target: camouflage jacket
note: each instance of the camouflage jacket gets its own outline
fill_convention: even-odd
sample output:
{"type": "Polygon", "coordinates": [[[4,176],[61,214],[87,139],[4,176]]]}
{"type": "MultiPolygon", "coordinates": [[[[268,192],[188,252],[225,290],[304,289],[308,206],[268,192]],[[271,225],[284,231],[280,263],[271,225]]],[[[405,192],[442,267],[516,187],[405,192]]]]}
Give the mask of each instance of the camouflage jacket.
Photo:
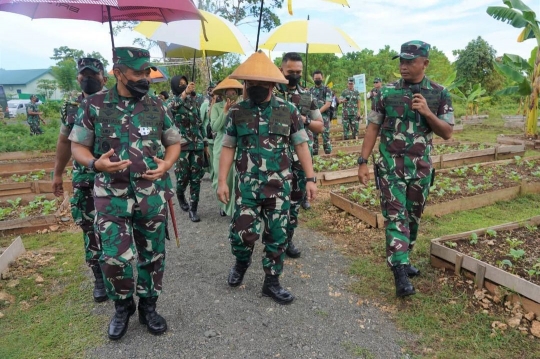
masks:
{"type": "Polygon", "coordinates": [[[343,111],[342,113],[344,117],[351,116],[358,116],[358,103],[360,99],[360,95],[358,91],[353,89],[354,90],[345,89],[340,96],[340,100],[346,99],[347,101],[343,103],[343,111]]]}
{"type": "Polygon", "coordinates": [[[168,173],[158,180],[152,181],[141,178],[147,170],[156,169],[157,165],[152,157],[164,158],[164,147],[180,142],[180,135],[167,109],[157,97],[149,95],[144,96],[140,101],[119,96],[116,86],[106,93],[99,93],[84,99],[79,108],[75,124],[68,139],[74,142],[90,147],[96,158],[114,148],[111,161],[131,160],[130,166],[123,170],[115,173],[100,172],[95,175],[94,198],[96,211],[115,214],[130,213],[130,208],[126,209],[126,200],[131,208],[136,202],[144,215],[152,206],[160,206],[174,195],[172,184],[168,173]]]}
{"type": "Polygon", "coordinates": [[[293,104],[273,96],[270,101],[260,107],[247,100],[241,102],[231,107],[228,114],[225,134],[223,140],[223,146],[236,149],[236,166],[240,195],[249,199],[257,199],[272,198],[281,194],[284,188],[283,182],[291,180],[292,176],[290,171],[291,163],[289,152],[289,144],[296,145],[309,141],[299,113],[293,104]]]}
{"type": "MultiPolygon", "coordinates": [[[[381,138],[379,149],[381,155],[379,163],[383,167],[383,172],[394,173],[403,178],[421,178],[431,174],[431,162],[430,155],[432,147],[432,139],[433,133],[424,116],[421,116],[419,124],[416,122],[415,111],[411,109],[411,100],[413,96],[408,83],[401,79],[393,83],[382,87],[380,92],[375,101],[375,110],[370,113],[367,120],[371,123],[381,126],[381,138]]],[[[453,125],[454,117],[451,98],[447,90],[442,86],[425,77],[420,84],[422,94],[425,98],[430,109],[439,119],[453,125]]]]}
{"type": "Polygon", "coordinates": [[[26,104],[27,120],[28,122],[32,122],[33,121],[39,123],[39,115],[33,115],[27,114],[31,111],[32,112],[39,112],[39,107],[37,103],[30,102],[27,106],[26,104]]]}
{"type": "Polygon", "coordinates": [[[380,93],[380,89],[374,88],[370,91],[369,95],[370,95],[369,97],[371,101],[371,110],[375,111],[375,102],[376,98],[380,93]]]}
{"type": "MultiPolygon", "coordinates": [[[[61,110],[61,121],[60,134],[69,137],[74,126],[77,114],[78,108],[84,97],[82,94],[77,97],[70,98],[64,101],[61,110]]],[[[94,179],[95,173],[77,162],[78,161],[73,160],[73,172],[72,183],[74,188],[90,188],[94,186],[94,179]]]]}
{"type": "Polygon", "coordinates": [[[181,146],[182,151],[191,150],[203,150],[206,143],[206,128],[203,127],[203,123],[199,108],[195,98],[189,96],[188,95],[184,101],[180,96],[175,96],[170,105],[171,110],[174,116],[174,120],[175,124],[179,130],[182,137],[181,146]]]}
{"type": "MultiPolygon", "coordinates": [[[[323,107],[324,106],[326,102],[328,102],[332,103],[332,101],[333,97],[332,92],[329,88],[325,86],[320,86],[322,87],[313,87],[309,90],[316,102],[319,109],[323,107]]],[[[329,110],[328,109],[321,115],[325,118],[327,118],[329,114],[329,110]]]]}

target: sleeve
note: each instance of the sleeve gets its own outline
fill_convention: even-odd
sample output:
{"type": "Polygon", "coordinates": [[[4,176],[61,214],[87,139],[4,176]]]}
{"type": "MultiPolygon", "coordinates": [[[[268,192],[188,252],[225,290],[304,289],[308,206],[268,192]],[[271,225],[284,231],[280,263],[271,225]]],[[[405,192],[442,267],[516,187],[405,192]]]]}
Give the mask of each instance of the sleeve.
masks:
{"type": "Polygon", "coordinates": [[[327,88],[325,88],[325,101],[327,102],[331,102],[332,104],[333,98],[332,91],[331,91],[327,88]]]}
{"type": "Polygon", "coordinates": [[[454,110],[452,104],[452,100],[450,95],[446,88],[441,93],[441,99],[437,113],[437,117],[440,119],[453,126],[455,122],[454,117],[454,110]]]}
{"type": "Polygon", "coordinates": [[[222,146],[230,148],[236,148],[237,140],[237,133],[236,126],[234,122],[234,116],[237,110],[238,109],[231,108],[226,119],[225,132],[223,139],[222,146]]]}
{"type": "Polygon", "coordinates": [[[297,109],[293,106],[291,106],[292,111],[290,116],[291,122],[290,138],[292,145],[298,145],[305,142],[309,142],[309,138],[304,128],[303,122],[301,119],[300,114],[297,109]]]}
{"type": "Polygon", "coordinates": [[[345,99],[345,91],[343,91],[339,98],[341,100],[345,99]]]}
{"type": "Polygon", "coordinates": [[[220,106],[216,104],[212,107],[210,115],[210,120],[211,126],[213,131],[218,132],[222,131],[225,125],[227,120],[227,116],[226,116],[224,111],[224,107],[220,106]]]}
{"type": "Polygon", "coordinates": [[[79,107],[76,117],[74,127],[69,136],[69,140],[73,142],[81,144],[88,147],[92,147],[94,143],[95,136],[94,129],[94,123],[93,119],[97,112],[94,106],[88,101],[84,100],[79,107]]]}
{"type": "Polygon", "coordinates": [[[162,103],[162,108],[164,115],[163,128],[161,140],[163,146],[167,147],[174,144],[179,143],[181,139],[181,136],[179,132],[172,119],[171,113],[166,105],[162,103]]]}
{"type": "Polygon", "coordinates": [[[67,112],[68,100],[64,101],[64,102],[60,112],[61,116],[60,134],[65,136],[68,137],[71,131],[71,129],[68,125],[67,116],[67,112]]]}
{"type": "Polygon", "coordinates": [[[382,95],[382,91],[378,93],[374,99],[374,108],[372,105],[372,109],[371,111],[368,115],[367,120],[368,123],[372,123],[379,126],[382,125],[385,115],[384,99],[382,95]]]}

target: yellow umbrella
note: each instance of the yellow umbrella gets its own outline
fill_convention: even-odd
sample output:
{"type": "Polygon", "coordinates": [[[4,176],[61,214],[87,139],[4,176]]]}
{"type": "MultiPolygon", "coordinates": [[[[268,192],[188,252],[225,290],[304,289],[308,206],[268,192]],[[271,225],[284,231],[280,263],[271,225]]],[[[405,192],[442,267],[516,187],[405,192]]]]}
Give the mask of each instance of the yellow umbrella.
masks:
{"type": "MultiPolygon", "coordinates": [[[[344,6],[350,7],[347,0],[323,0],[325,1],[334,3],[343,5],[344,6]]],[[[290,15],[293,15],[292,4],[292,0],[288,0],[288,11],[290,15]]]]}

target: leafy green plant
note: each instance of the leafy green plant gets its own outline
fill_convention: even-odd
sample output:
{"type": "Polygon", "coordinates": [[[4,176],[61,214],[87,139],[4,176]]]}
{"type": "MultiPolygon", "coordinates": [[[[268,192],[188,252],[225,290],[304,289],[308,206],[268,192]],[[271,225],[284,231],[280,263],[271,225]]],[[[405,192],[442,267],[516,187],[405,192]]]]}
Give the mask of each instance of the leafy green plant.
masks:
{"type": "Polygon", "coordinates": [[[486,232],[486,233],[488,236],[494,238],[492,237],[496,237],[497,233],[496,231],[492,229],[488,229],[486,232]]]}
{"type": "Polygon", "coordinates": [[[519,261],[525,254],[525,250],[521,249],[510,249],[510,253],[509,254],[514,260],[515,261],[519,261]]]}
{"type": "Polygon", "coordinates": [[[452,248],[456,248],[457,247],[457,243],[455,242],[448,241],[448,242],[443,243],[448,247],[452,248]]]}
{"type": "Polygon", "coordinates": [[[7,202],[11,205],[13,209],[17,209],[20,205],[22,200],[21,197],[19,197],[14,200],[12,200],[8,199],[7,202]]]}
{"type": "Polygon", "coordinates": [[[511,268],[513,267],[513,263],[509,260],[508,259],[504,259],[497,262],[497,264],[499,267],[504,269],[506,267],[511,268]]]}
{"type": "Polygon", "coordinates": [[[505,239],[505,241],[509,244],[510,248],[512,248],[513,249],[518,247],[524,243],[523,241],[519,240],[516,238],[509,238],[511,237],[505,239]]]}
{"type": "Polygon", "coordinates": [[[529,232],[533,232],[537,230],[538,228],[539,227],[530,224],[526,224],[525,227],[529,232]]]}
{"type": "Polygon", "coordinates": [[[476,233],[472,233],[470,237],[470,239],[469,243],[472,245],[476,245],[478,242],[478,235],[476,233]]]}
{"type": "Polygon", "coordinates": [[[471,256],[476,259],[479,260],[481,260],[482,256],[479,253],[475,252],[471,252],[471,256]]]}
{"type": "Polygon", "coordinates": [[[4,207],[6,208],[0,208],[0,220],[4,220],[5,219],[12,213],[13,209],[9,207],[4,207]]]}

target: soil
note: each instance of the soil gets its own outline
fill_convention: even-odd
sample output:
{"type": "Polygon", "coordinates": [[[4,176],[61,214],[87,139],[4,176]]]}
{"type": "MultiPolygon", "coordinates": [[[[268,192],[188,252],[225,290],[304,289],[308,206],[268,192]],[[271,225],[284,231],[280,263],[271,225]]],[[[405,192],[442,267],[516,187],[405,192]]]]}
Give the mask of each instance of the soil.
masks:
{"type": "MultiPolygon", "coordinates": [[[[478,236],[475,242],[472,238],[468,238],[452,242],[458,245],[454,248],[460,252],[494,266],[505,270],[535,284],[540,285],[540,246],[537,245],[540,241],[540,230],[535,226],[529,226],[507,231],[498,231],[494,233],[478,236]],[[515,251],[523,250],[525,252],[518,258],[519,253],[515,254],[516,258],[511,255],[511,248],[515,251]],[[534,271],[535,273],[529,275],[528,271],[534,271]],[[506,260],[510,262],[502,262],[506,260]]],[[[445,242],[449,247],[451,242],[445,242]]]]}
{"type": "Polygon", "coordinates": [[[0,221],[6,221],[20,218],[35,217],[43,215],[47,215],[54,214],[58,207],[59,206],[58,199],[50,200],[45,200],[43,196],[36,196],[34,201],[33,201],[27,205],[18,204],[16,199],[11,199],[12,203],[6,202],[9,200],[0,201],[0,221]],[[46,207],[49,210],[45,210],[46,207]]]}

